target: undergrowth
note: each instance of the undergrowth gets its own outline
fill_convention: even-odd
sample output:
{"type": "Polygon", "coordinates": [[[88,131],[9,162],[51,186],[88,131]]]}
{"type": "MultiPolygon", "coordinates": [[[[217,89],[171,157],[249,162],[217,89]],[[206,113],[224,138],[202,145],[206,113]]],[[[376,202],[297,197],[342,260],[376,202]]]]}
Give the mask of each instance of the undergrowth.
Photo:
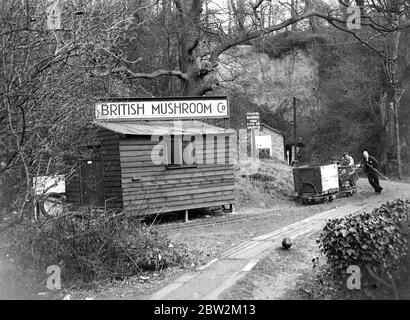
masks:
{"type": "Polygon", "coordinates": [[[44,280],[46,270],[49,265],[56,265],[60,267],[62,281],[68,286],[77,286],[105,280],[120,280],[149,271],[157,271],[173,266],[179,266],[184,267],[190,264],[191,256],[186,245],[173,243],[164,235],[142,224],[133,217],[122,215],[109,215],[105,214],[83,216],[79,218],[75,213],[70,213],[56,219],[47,220],[44,224],[28,224],[20,225],[9,231],[8,237],[10,242],[9,255],[21,270],[31,274],[38,281],[44,280]]]}

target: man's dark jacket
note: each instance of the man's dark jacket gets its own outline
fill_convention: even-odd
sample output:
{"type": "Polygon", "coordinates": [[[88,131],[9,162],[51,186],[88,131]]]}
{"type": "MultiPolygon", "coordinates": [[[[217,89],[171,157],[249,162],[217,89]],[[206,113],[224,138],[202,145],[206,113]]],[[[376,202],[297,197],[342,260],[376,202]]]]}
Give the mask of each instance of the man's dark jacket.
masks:
{"type": "Polygon", "coordinates": [[[367,162],[365,158],[364,157],[361,164],[362,164],[364,174],[365,173],[375,173],[374,169],[378,169],[379,165],[379,163],[373,156],[369,155],[367,162]]]}

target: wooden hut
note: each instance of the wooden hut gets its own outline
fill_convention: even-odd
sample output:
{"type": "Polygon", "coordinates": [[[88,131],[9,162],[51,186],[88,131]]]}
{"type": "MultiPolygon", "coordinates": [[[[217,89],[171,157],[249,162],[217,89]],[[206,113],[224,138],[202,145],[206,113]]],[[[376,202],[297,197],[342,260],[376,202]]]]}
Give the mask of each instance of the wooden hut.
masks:
{"type": "MultiPolygon", "coordinates": [[[[224,205],[232,206],[234,199],[234,130],[214,126],[194,119],[199,117],[212,118],[223,117],[210,108],[209,113],[197,115],[193,113],[184,117],[175,116],[175,121],[170,121],[171,117],[161,120],[151,115],[150,120],[128,117],[109,119],[100,119],[97,114],[95,123],[98,128],[94,156],[84,160],[76,179],[71,180],[66,186],[67,201],[77,206],[91,206],[117,210],[131,210],[137,214],[152,214],[224,205]]],[[[145,111],[152,111],[153,106],[158,106],[150,99],[142,101],[133,99],[134,104],[144,105],[145,111]]],[[[215,101],[209,98],[207,106],[216,106],[215,101]]],[[[188,104],[201,103],[191,98],[188,104]]],[[[229,113],[226,109],[224,119],[229,113]]],[[[174,98],[167,98],[167,103],[174,98]]],[[[185,97],[181,101],[187,101],[185,97]]],[[[118,101],[114,101],[118,107],[118,101]]]]}

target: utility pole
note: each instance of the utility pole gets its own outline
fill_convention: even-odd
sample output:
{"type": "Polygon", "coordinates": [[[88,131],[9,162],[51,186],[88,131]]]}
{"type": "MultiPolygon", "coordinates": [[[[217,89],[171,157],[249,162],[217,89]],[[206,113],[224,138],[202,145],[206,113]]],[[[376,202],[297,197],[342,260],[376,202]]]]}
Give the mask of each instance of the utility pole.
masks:
{"type": "Polygon", "coordinates": [[[294,124],[293,128],[294,133],[293,134],[294,142],[293,151],[292,155],[293,161],[296,161],[297,143],[297,130],[296,107],[296,97],[293,97],[293,106],[294,124]]]}

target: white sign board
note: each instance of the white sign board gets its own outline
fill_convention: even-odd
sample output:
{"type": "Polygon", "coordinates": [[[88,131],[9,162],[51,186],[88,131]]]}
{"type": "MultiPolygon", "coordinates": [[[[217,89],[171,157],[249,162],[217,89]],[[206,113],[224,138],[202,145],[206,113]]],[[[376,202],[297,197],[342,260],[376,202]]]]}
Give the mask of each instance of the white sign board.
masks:
{"type": "Polygon", "coordinates": [[[255,140],[256,146],[258,149],[267,149],[271,150],[272,146],[272,142],[271,137],[270,135],[262,135],[260,136],[255,136],[255,140]]]}
{"type": "Polygon", "coordinates": [[[33,180],[33,187],[36,195],[40,195],[48,193],[65,193],[65,182],[64,175],[58,175],[56,176],[42,176],[34,177],[33,180]]]}
{"type": "Polygon", "coordinates": [[[322,191],[327,191],[331,189],[339,188],[338,171],[337,164],[332,164],[330,165],[325,165],[320,167],[321,173],[322,187],[322,191]]]}
{"type": "Polygon", "coordinates": [[[228,101],[226,97],[208,97],[206,98],[178,98],[138,99],[132,100],[100,102],[95,105],[95,114],[96,120],[113,120],[126,119],[153,120],[207,118],[229,118],[228,101]]]}
{"type": "Polygon", "coordinates": [[[259,130],[260,128],[260,117],[259,112],[251,112],[246,114],[247,125],[247,129],[250,130],[255,129],[259,130]]]}

